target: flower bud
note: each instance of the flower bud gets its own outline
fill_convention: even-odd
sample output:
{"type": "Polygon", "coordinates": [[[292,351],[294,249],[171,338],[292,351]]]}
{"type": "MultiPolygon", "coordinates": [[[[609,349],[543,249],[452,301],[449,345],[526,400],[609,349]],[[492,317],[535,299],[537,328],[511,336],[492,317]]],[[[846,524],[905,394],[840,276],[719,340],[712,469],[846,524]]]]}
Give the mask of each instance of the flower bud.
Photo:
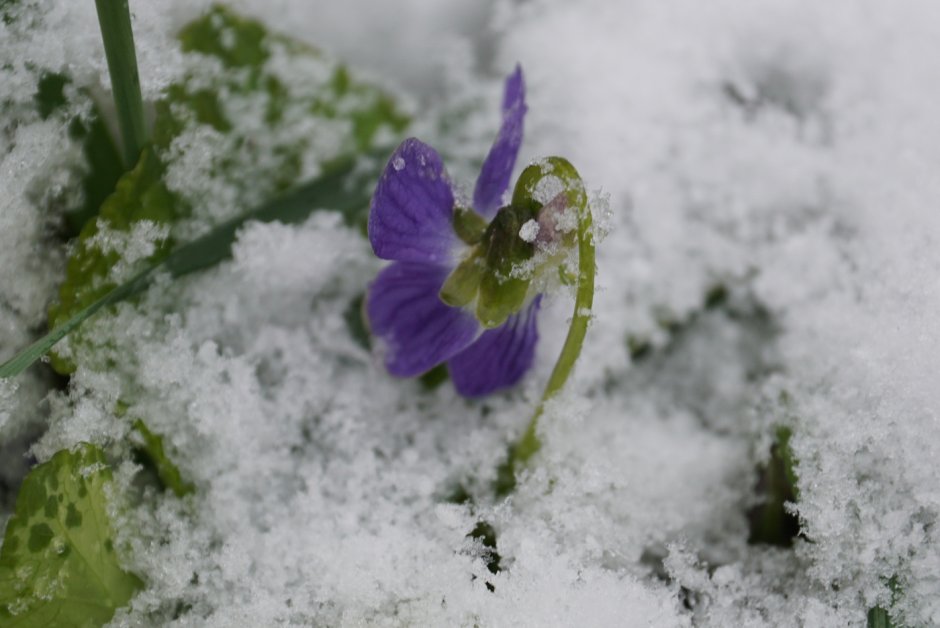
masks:
{"type": "Polygon", "coordinates": [[[534,295],[530,294],[534,278],[548,271],[561,273],[564,260],[577,242],[578,223],[586,203],[586,196],[580,176],[571,164],[563,158],[550,157],[526,168],[515,186],[511,204],[500,209],[491,223],[485,227],[479,215],[470,210],[456,209],[452,224],[459,238],[473,247],[468,255],[447,278],[440,292],[441,300],[453,307],[473,307],[477,319],[483,327],[491,329],[502,325],[512,315],[522,310],[534,295]]]}

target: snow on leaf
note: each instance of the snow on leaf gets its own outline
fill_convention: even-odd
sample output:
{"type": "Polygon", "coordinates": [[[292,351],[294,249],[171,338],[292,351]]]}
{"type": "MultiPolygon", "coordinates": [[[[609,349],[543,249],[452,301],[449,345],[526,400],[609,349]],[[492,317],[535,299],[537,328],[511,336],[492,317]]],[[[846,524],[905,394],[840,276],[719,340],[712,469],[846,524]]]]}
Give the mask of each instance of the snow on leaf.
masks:
{"type": "Polygon", "coordinates": [[[30,628],[36,626],[93,626],[107,623],[117,609],[125,605],[143,584],[135,575],[125,572],[119,564],[106,502],[111,473],[100,450],[92,445],[80,444],[73,451],[61,450],[49,461],[34,468],[23,482],[17,501],[15,513],[8,524],[0,554],[0,623],[11,628],[30,628]]]}
{"type": "MultiPolygon", "coordinates": [[[[152,151],[145,150],[137,166],[119,180],[116,190],[103,204],[98,219],[87,223],[80,234],[78,243],[68,261],[65,280],[60,288],[59,301],[49,309],[50,326],[54,328],[65,323],[76,314],[109,293],[116,285],[130,277],[130,272],[125,276],[114,276],[112,272],[123,258],[131,249],[152,248],[146,259],[152,262],[166,256],[170,249],[171,240],[158,237],[154,240],[152,231],[145,231],[134,239],[135,227],[144,224],[167,225],[177,218],[174,200],[161,180],[161,167],[152,151]],[[115,233],[127,233],[134,242],[120,247],[110,245],[115,233]],[[107,232],[111,237],[98,237],[107,232]]],[[[74,360],[53,352],[52,365],[59,373],[68,374],[75,370],[74,360]]],[[[78,343],[82,342],[80,330],[77,335],[78,343]]]]}
{"type": "MultiPolygon", "coordinates": [[[[270,61],[280,53],[303,60],[318,61],[329,77],[306,106],[310,114],[332,118],[348,118],[352,123],[352,133],[357,149],[365,150],[371,146],[376,133],[384,126],[401,132],[409,121],[388,95],[368,84],[354,79],[345,66],[331,63],[316,49],[280,34],[269,33],[260,22],[242,17],[221,6],[216,6],[207,15],[184,28],[180,35],[183,51],[216,57],[229,72],[224,81],[237,91],[266,91],[270,96],[267,111],[268,120],[272,125],[280,122],[293,96],[286,78],[299,82],[308,77],[285,77],[277,72],[277,62],[272,72],[270,61]],[[248,73],[230,71],[248,68],[248,73]]],[[[213,89],[203,89],[199,93],[202,97],[213,98],[213,89]]]]}
{"type": "Polygon", "coordinates": [[[169,87],[166,98],[157,105],[158,120],[154,130],[154,143],[168,157],[170,186],[198,211],[216,215],[240,203],[255,204],[319,174],[323,162],[345,155],[365,152],[401,133],[408,121],[390,96],[371,85],[354,79],[348,70],[306,44],[269,31],[260,23],[218,6],[182,29],[179,36],[182,49],[191,61],[185,76],[169,87]],[[200,154],[207,150],[214,151],[207,159],[200,154]]]}
{"type": "MultiPolygon", "coordinates": [[[[304,178],[329,177],[331,160],[368,151],[383,128],[399,132],[408,121],[387,95],[364,83],[354,81],[345,68],[322,58],[319,52],[283,36],[270,34],[261,24],[218,7],[182,29],[179,38],[184,53],[212,58],[217,64],[195,63],[190,74],[168,88],[166,97],[156,104],[157,115],[154,127],[154,149],[145,150],[137,166],[119,180],[116,191],[103,204],[97,220],[86,223],[68,263],[66,278],[60,289],[59,302],[50,308],[49,325],[55,329],[142,269],[141,259],[150,265],[165,259],[180,236],[179,222],[199,213],[212,227],[232,218],[239,209],[247,209],[300,184],[304,178]],[[291,68],[305,73],[291,78],[318,86],[316,93],[292,89],[282,76],[291,68]],[[321,146],[306,130],[311,119],[329,122],[322,134],[333,138],[321,146]],[[208,133],[217,140],[209,160],[199,156],[206,148],[199,140],[208,133]],[[310,153],[314,153],[317,164],[309,165],[310,153]],[[218,212],[204,206],[219,206],[218,212]],[[223,103],[217,95],[227,94],[223,103]],[[225,188],[231,196],[218,192],[225,188]]],[[[53,353],[52,364],[61,374],[73,373],[82,347],[89,343],[80,332],[71,334],[72,355],[53,353]]],[[[367,206],[363,203],[361,212],[343,211],[348,223],[362,224],[367,206]]]]}

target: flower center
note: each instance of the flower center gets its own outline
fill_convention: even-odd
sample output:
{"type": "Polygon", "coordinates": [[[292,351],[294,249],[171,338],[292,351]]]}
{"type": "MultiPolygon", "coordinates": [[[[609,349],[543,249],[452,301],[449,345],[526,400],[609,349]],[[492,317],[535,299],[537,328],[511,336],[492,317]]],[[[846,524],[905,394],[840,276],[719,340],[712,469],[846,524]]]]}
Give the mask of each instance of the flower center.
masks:
{"type": "Polygon", "coordinates": [[[474,210],[455,208],[453,224],[458,237],[472,248],[446,280],[440,292],[440,299],[449,306],[473,308],[476,318],[484,328],[497,328],[526,305],[533,278],[547,270],[557,267],[561,271],[563,260],[576,243],[575,235],[579,209],[585,202],[584,187],[577,173],[567,161],[560,158],[549,158],[525,168],[515,187],[511,204],[500,209],[489,225],[474,210]]]}

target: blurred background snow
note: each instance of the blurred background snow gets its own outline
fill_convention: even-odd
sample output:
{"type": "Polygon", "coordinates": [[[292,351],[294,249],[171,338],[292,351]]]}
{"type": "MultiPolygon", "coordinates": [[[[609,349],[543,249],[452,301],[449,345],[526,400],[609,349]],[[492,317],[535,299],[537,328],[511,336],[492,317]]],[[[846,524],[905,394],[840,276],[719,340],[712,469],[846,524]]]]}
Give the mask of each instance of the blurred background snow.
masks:
{"type": "MultiPolygon", "coordinates": [[[[65,392],[38,371],[0,393],[0,448],[15,452],[44,431],[31,451],[39,460],[79,440],[118,443],[128,427],[112,414],[114,402],[133,381],[134,408],[164,434],[197,492],[189,503],[157,495],[124,523],[147,588],[115,625],[277,625],[686,626],[864,625],[868,608],[891,603],[890,580],[899,584],[894,613],[909,625],[940,625],[940,385],[940,291],[940,113],[940,4],[930,1],[640,1],[311,2],[276,0],[232,4],[283,32],[323,48],[399,94],[416,111],[413,132],[441,150],[455,179],[470,183],[496,129],[502,77],[520,61],[527,75],[529,111],[522,160],[564,154],[609,201],[611,233],[600,247],[595,319],[574,383],[542,420],[544,448],[509,502],[493,503],[486,490],[507,443],[525,424],[564,336],[570,303],[558,296],[542,319],[538,366],[518,390],[480,402],[462,402],[447,384],[433,391],[390,378],[347,333],[343,315],[380,267],[365,241],[332,215],[317,215],[301,226],[254,225],[244,230],[233,260],[182,285],[151,290],[146,301],[93,324],[123,358],[111,372],[78,371],[65,392]],[[747,512],[755,505],[757,474],[779,425],[793,429],[802,534],[789,549],[749,544],[747,512]],[[465,536],[483,519],[494,526],[502,571],[490,573],[481,546],[465,536]],[[477,500],[474,508],[444,499],[459,484],[477,500]],[[705,307],[719,286],[724,297],[719,306],[705,307]]],[[[0,151],[0,358],[7,358],[41,328],[63,264],[53,231],[76,147],[61,146],[63,129],[28,112],[37,69],[68,70],[79,85],[109,85],[92,2],[23,2],[34,29],[0,36],[5,104],[0,151]]],[[[153,99],[184,67],[173,33],[207,6],[205,2],[132,2],[144,94],[153,99]]],[[[23,473],[12,452],[0,465],[0,479],[23,473]]]]}

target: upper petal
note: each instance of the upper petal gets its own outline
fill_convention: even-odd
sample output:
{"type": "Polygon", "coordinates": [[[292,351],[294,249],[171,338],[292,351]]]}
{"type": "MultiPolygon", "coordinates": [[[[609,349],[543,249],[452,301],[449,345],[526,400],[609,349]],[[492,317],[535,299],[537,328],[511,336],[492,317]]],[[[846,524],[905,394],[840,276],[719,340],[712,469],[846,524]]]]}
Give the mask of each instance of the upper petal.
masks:
{"type": "Polygon", "coordinates": [[[372,199],[367,232],[375,254],[384,259],[414,262],[446,263],[450,261],[456,238],[452,225],[454,202],[453,192],[440,156],[434,149],[414,138],[408,138],[396,149],[385,168],[372,199]]]}
{"type": "Polygon", "coordinates": [[[527,308],[512,316],[500,327],[486,331],[472,344],[449,360],[448,365],[451,377],[458,392],[463,396],[472,397],[482,396],[517,383],[532,365],[538,338],[536,319],[541,300],[539,295],[527,308]]]}
{"type": "Polygon", "coordinates": [[[521,67],[517,65],[515,71],[505,81],[503,108],[503,119],[499,133],[484,162],[474,190],[474,208],[485,217],[491,218],[500,206],[503,195],[508,187],[512,173],[523,137],[523,122],[527,108],[525,102],[525,87],[521,67]]]}
{"type": "Polygon", "coordinates": [[[370,287],[366,307],[372,333],[384,342],[386,352],[384,358],[387,369],[394,375],[406,377],[419,375],[448,359],[466,347],[476,338],[480,327],[473,315],[462,309],[448,306],[441,301],[438,294],[450,268],[444,266],[403,262],[396,262],[381,271],[370,287]]]}

